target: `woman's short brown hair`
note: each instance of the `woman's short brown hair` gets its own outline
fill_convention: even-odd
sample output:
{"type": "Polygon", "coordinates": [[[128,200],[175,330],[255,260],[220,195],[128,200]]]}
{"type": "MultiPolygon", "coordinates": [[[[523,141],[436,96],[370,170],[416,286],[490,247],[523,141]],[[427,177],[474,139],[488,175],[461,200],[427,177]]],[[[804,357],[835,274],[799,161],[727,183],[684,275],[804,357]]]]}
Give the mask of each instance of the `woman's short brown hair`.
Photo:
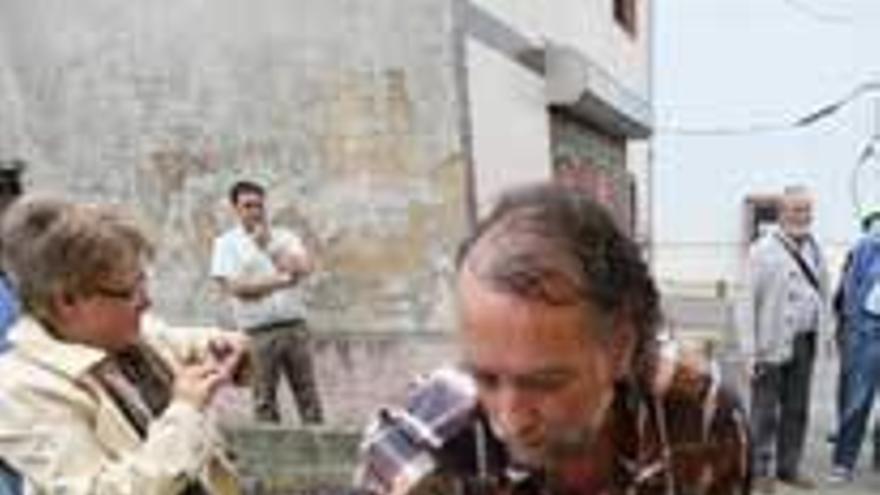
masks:
{"type": "Polygon", "coordinates": [[[3,263],[17,290],[26,310],[41,316],[49,316],[51,312],[51,299],[60,291],[73,297],[90,295],[101,278],[113,274],[129,265],[152,257],[154,248],[142,229],[131,217],[115,206],[78,203],[57,197],[25,196],[18,201],[6,212],[2,227],[3,249],[2,253],[3,263]]]}

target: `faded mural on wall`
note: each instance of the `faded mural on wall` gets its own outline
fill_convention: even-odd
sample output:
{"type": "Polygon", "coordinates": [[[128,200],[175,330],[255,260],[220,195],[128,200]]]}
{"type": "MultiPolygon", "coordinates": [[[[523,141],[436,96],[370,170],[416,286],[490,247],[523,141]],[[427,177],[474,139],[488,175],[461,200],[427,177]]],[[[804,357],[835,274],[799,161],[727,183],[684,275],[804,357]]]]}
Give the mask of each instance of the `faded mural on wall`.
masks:
{"type": "Polygon", "coordinates": [[[234,180],[248,176],[266,184],[273,219],[298,230],[318,256],[319,269],[307,287],[317,329],[342,331],[445,330],[451,325],[450,283],[454,248],[466,229],[465,160],[458,128],[461,112],[455,86],[452,12],[447,2],[378,0],[370,2],[257,0],[253,1],[138,0],[122,4],[104,1],[12,0],[0,6],[0,152],[30,161],[27,182],[31,189],[54,190],[78,197],[116,202],[131,206],[149,222],[160,244],[153,291],[159,311],[179,320],[207,323],[222,318],[217,295],[206,275],[212,238],[233,223],[225,193],[234,180]]]}

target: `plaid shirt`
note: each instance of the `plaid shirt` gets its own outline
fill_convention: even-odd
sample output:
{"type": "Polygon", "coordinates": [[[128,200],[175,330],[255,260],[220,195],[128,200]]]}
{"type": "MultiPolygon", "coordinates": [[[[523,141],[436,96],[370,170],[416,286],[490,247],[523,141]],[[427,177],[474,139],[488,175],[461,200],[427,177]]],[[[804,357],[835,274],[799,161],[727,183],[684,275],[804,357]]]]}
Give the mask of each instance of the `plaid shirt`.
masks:
{"type": "MultiPolygon", "coordinates": [[[[719,369],[696,353],[683,351],[675,341],[664,341],[646,355],[632,383],[618,385],[610,417],[614,450],[608,454],[614,458],[614,474],[601,495],[629,494],[642,495],[728,495],[749,493],[749,463],[746,421],[736,397],[720,386],[719,369]]],[[[552,493],[541,473],[516,467],[507,455],[502,444],[491,432],[477,403],[475,386],[468,374],[453,368],[445,368],[433,373],[415,388],[404,408],[382,409],[367,431],[361,446],[361,461],[356,477],[357,485],[373,493],[385,495],[460,494],[510,495],[539,495],[552,493]]]]}

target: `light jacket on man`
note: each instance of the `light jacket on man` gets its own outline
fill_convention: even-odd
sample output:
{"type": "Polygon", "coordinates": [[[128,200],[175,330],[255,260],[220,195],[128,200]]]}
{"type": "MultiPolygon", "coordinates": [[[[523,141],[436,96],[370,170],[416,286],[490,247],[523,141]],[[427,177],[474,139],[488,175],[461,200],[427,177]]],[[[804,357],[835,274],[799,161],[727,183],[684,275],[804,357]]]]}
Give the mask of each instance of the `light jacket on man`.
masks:
{"type": "MultiPolygon", "coordinates": [[[[746,358],[756,362],[780,363],[791,359],[794,337],[802,329],[798,329],[799,309],[806,298],[816,297],[817,291],[784,243],[788,242],[781,230],[771,230],[753,244],[749,252],[747,286],[742,313],[742,327],[739,333],[741,349],[746,358]]],[[[813,252],[813,259],[808,264],[818,283],[819,310],[817,318],[816,331],[823,335],[830,331],[831,323],[829,279],[826,264],[820,248],[813,238],[809,237],[805,242],[813,252]]]]}
{"type": "MultiPolygon", "coordinates": [[[[13,328],[10,335],[15,347],[0,358],[0,451],[9,464],[23,475],[30,493],[85,495],[171,495],[179,493],[186,484],[197,480],[213,494],[230,495],[239,493],[231,465],[224,456],[220,438],[209,416],[188,403],[174,400],[162,414],[151,422],[146,439],[142,438],[107,391],[88,371],[107,356],[96,348],[62,342],[55,338],[36,320],[25,316],[13,328]]],[[[152,318],[145,318],[142,339],[171,363],[205,349],[210,331],[167,327],[152,318]]]]}

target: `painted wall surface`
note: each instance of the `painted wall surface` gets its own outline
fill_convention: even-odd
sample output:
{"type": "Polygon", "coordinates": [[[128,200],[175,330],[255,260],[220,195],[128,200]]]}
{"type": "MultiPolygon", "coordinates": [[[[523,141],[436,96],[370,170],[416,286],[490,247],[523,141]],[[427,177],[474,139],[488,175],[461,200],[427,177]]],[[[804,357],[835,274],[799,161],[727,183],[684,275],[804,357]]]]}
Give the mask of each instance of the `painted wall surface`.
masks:
{"type": "MultiPolygon", "coordinates": [[[[612,106],[649,102],[651,98],[650,53],[650,4],[644,1],[637,1],[637,27],[635,36],[625,30],[614,20],[613,2],[603,1],[557,0],[551,10],[539,2],[527,0],[474,0],[474,4],[484,9],[526,38],[536,46],[543,46],[547,41],[572,48],[601,74],[600,80],[583,81],[603,88],[600,98],[622,98],[627,101],[605,101],[612,106]]],[[[566,157],[570,157],[570,144],[577,143],[578,164],[586,167],[576,167],[590,177],[579,177],[578,182],[590,184],[599,197],[619,209],[626,202],[627,214],[622,219],[629,227],[631,220],[634,233],[644,245],[649,245],[651,236],[650,201],[652,185],[649,150],[646,144],[603,136],[599,140],[581,139],[567,139],[572,135],[564,132],[553,132],[551,127],[551,162],[567,175],[566,157]],[[635,204],[630,205],[631,191],[624,191],[631,180],[635,183],[635,204]],[[624,168],[632,172],[631,176],[622,175],[621,171],[609,170],[607,166],[624,168]],[[622,194],[608,193],[612,188],[622,194]],[[599,182],[607,182],[610,187],[605,187],[599,182]]],[[[507,114],[506,108],[495,106],[493,113],[507,114]]],[[[471,62],[469,68],[477,65],[471,62]]]]}
{"type": "Polygon", "coordinates": [[[298,230],[318,256],[318,270],[306,287],[315,328],[359,331],[445,329],[450,326],[449,282],[454,248],[466,228],[465,163],[459,130],[462,112],[456,82],[452,11],[448,2],[433,0],[372,0],[368,3],[339,0],[214,0],[142,0],[119,3],[103,0],[8,0],[0,8],[0,155],[20,156],[32,162],[26,178],[30,189],[57,189],[78,197],[130,204],[153,225],[160,247],[153,293],[158,311],[175,320],[211,322],[221,311],[206,274],[213,237],[232,224],[225,193],[235,179],[249,177],[267,184],[273,219],[298,230]]]}
{"type": "Polygon", "coordinates": [[[544,80],[525,67],[475,40],[467,40],[468,95],[471,123],[475,192],[479,214],[486,213],[493,201],[502,190],[517,184],[550,178],[552,173],[548,116],[544,91],[544,80]]]}
{"type": "Polygon", "coordinates": [[[628,170],[631,174],[636,188],[634,211],[634,235],[636,239],[646,250],[646,254],[650,257],[651,253],[651,240],[653,235],[652,226],[652,204],[654,193],[654,180],[652,166],[650,142],[641,140],[627,142],[626,153],[628,170]]]}
{"type": "Polygon", "coordinates": [[[870,2],[847,2],[847,6],[821,6],[853,20],[852,24],[839,24],[837,28],[799,13],[788,4],[758,0],[730,2],[707,2],[700,0],[657,1],[655,74],[658,129],[654,145],[656,196],[654,201],[658,271],[665,280],[681,285],[710,285],[717,279],[736,284],[743,279],[741,258],[745,247],[743,204],[748,195],[778,193],[789,183],[808,186],[815,195],[814,230],[830,259],[831,269],[838,272],[844,252],[858,236],[858,216],[852,192],[853,173],[859,157],[876,132],[874,98],[869,92],[808,126],[794,127],[789,124],[849,95],[860,84],[878,79],[880,64],[872,49],[880,40],[880,31],[871,28],[868,19],[876,19],[878,4],[870,2]],[[735,131],[716,134],[678,133],[673,130],[701,130],[721,128],[735,131]],[[774,132],[740,132],[736,131],[778,127],[774,132]]]}
{"type": "Polygon", "coordinates": [[[633,36],[616,24],[613,13],[613,1],[553,0],[553,8],[548,8],[545,3],[532,0],[474,0],[475,4],[488,10],[540,45],[541,39],[548,39],[557,43],[569,45],[577,49],[619,81],[627,88],[644,98],[648,97],[650,90],[649,60],[650,24],[648,1],[637,1],[637,35],[633,36]]]}

